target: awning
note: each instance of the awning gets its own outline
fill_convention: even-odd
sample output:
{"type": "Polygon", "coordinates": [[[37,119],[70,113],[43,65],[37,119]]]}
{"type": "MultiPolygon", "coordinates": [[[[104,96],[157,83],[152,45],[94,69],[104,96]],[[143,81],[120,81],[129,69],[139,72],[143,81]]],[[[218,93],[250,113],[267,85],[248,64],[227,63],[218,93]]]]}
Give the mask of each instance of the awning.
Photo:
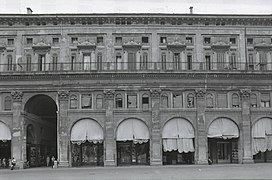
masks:
{"type": "Polygon", "coordinates": [[[255,123],[252,128],[252,136],[253,138],[252,143],[253,155],[257,154],[259,152],[264,152],[267,150],[271,151],[272,149],[272,119],[268,118],[262,118],[255,123]]]}
{"type": "Polygon", "coordinates": [[[216,120],[212,122],[208,130],[208,137],[211,138],[221,138],[225,139],[238,138],[239,136],[239,131],[237,125],[232,121],[226,118],[219,118],[221,119],[216,119],[216,120]]]}
{"type": "Polygon", "coordinates": [[[118,126],[116,136],[116,138],[117,141],[123,141],[132,140],[139,143],[141,142],[138,140],[144,140],[146,143],[149,138],[149,131],[145,123],[137,119],[129,119],[124,121],[118,126]]]}
{"type": "Polygon", "coordinates": [[[168,151],[179,150],[177,151],[181,153],[183,152],[187,153],[188,152],[194,152],[194,147],[193,138],[195,137],[194,132],[194,130],[191,124],[191,123],[184,119],[179,118],[175,118],[167,122],[164,127],[162,132],[163,144],[163,149],[164,151],[168,151]]]}
{"type": "Polygon", "coordinates": [[[95,121],[90,119],[83,119],[85,120],[81,120],[74,124],[71,131],[71,139],[72,143],[78,143],[78,144],[88,141],[96,143],[98,142],[102,142],[104,137],[103,136],[103,130],[101,126],[95,121]]]}
{"type": "Polygon", "coordinates": [[[2,122],[0,122],[0,140],[3,141],[11,140],[11,134],[10,130],[8,126],[2,122]]]}

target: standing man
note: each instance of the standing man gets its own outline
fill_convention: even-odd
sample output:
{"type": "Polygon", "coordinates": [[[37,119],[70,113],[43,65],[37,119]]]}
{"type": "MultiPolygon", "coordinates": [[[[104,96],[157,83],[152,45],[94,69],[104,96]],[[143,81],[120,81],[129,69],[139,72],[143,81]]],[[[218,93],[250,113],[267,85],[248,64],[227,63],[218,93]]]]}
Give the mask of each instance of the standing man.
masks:
{"type": "Polygon", "coordinates": [[[16,164],[16,161],[14,157],[13,158],[11,161],[11,170],[13,170],[16,164]]]}
{"type": "Polygon", "coordinates": [[[53,155],[51,159],[52,167],[53,168],[54,168],[54,164],[55,158],[53,155]]]}

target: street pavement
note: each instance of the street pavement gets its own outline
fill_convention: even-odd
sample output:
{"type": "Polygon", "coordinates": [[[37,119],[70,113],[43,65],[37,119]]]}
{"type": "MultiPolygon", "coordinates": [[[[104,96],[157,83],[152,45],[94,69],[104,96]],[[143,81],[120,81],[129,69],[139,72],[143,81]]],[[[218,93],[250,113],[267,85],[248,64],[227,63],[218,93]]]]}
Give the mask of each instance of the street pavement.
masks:
{"type": "Polygon", "coordinates": [[[215,180],[224,179],[255,179],[259,180],[264,179],[272,179],[272,163],[260,163],[256,164],[236,164],[214,165],[189,165],[167,166],[141,166],[119,167],[92,167],[70,168],[59,168],[55,169],[49,168],[33,168],[16,170],[0,169],[0,180],[71,180],[134,180],[171,180],[194,179],[217,179],[215,180]]]}

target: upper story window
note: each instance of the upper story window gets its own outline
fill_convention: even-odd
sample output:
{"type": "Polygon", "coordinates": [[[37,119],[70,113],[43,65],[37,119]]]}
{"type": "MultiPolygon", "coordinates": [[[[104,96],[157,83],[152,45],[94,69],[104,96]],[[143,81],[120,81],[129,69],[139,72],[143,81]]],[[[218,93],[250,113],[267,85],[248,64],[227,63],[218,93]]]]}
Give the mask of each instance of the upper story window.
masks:
{"type": "Polygon", "coordinates": [[[260,66],[260,70],[267,70],[267,53],[264,51],[260,51],[262,52],[259,52],[260,66]]]}
{"type": "Polygon", "coordinates": [[[97,44],[103,44],[103,37],[97,37],[97,44]]]}
{"type": "Polygon", "coordinates": [[[180,54],[181,53],[174,53],[173,59],[174,58],[173,60],[174,64],[173,63],[174,66],[175,71],[176,70],[180,70],[181,69],[180,54]]]}
{"type": "Polygon", "coordinates": [[[123,98],[121,94],[117,94],[115,98],[115,107],[118,108],[123,108],[123,98]]]}
{"type": "Polygon", "coordinates": [[[262,93],[261,96],[261,107],[266,107],[264,108],[270,107],[270,94],[268,93],[262,93]]]}
{"type": "Polygon", "coordinates": [[[205,55],[205,66],[206,70],[211,70],[212,68],[211,56],[209,55],[205,55]]]}
{"type": "Polygon", "coordinates": [[[59,38],[53,38],[52,40],[54,45],[58,44],[59,42],[59,38]]]}
{"type": "Polygon", "coordinates": [[[211,94],[207,94],[206,97],[206,107],[209,108],[213,108],[214,107],[213,100],[213,95],[211,94]]]}
{"type": "Polygon", "coordinates": [[[135,94],[130,94],[132,95],[127,95],[127,107],[130,108],[137,108],[137,95],[135,94]]]}
{"type": "Polygon", "coordinates": [[[78,43],[78,38],[76,37],[72,37],[71,40],[72,43],[78,43]]]}
{"type": "Polygon", "coordinates": [[[10,45],[14,45],[14,39],[7,39],[7,43],[10,47],[10,45]]]}
{"type": "Polygon", "coordinates": [[[10,96],[6,96],[8,97],[5,97],[4,102],[4,110],[6,111],[10,111],[12,108],[12,100],[10,96]]]}
{"type": "Polygon", "coordinates": [[[166,54],[164,51],[161,55],[161,68],[162,70],[166,70],[167,69],[167,65],[166,54]]]}
{"type": "Polygon", "coordinates": [[[229,62],[231,70],[232,69],[237,69],[237,65],[236,54],[234,53],[232,53],[230,57],[230,62],[229,62]]]}
{"type": "Polygon", "coordinates": [[[253,38],[247,38],[247,44],[249,45],[253,45],[253,38]]]}
{"type": "Polygon", "coordinates": [[[78,100],[76,95],[71,95],[70,98],[70,109],[77,109],[78,107],[78,100]]]}
{"type": "Polygon", "coordinates": [[[254,65],[255,67],[254,63],[255,65],[254,61],[253,54],[250,53],[248,56],[248,62],[249,60],[248,67],[249,65],[249,70],[254,70],[255,69],[254,65]]]}
{"type": "Polygon", "coordinates": [[[91,109],[92,107],[92,95],[90,94],[82,94],[81,97],[81,108],[84,109],[91,109]]]}
{"type": "Polygon", "coordinates": [[[229,39],[230,43],[231,44],[236,44],[236,38],[231,38],[229,39]]]}
{"type": "Polygon", "coordinates": [[[142,108],[144,109],[148,109],[149,107],[149,96],[147,94],[143,94],[142,97],[142,108]]]}
{"type": "Polygon", "coordinates": [[[256,108],[257,108],[257,95],[255,94],[251,94],[250,97],[250,103],[251,107],[256,108]]]}
{"type": "Polygon", "coordinates": [[[228,103],[227,94],[225,93],[218,93],[217,98],[217,104],[218,108],[227,108],[228,107],[228,103]]]}
{"type": "Polygon", "coordinates": [[[189,54],[187,56],[187,68],[188,70],[192,70],[192,56],[193,55],[189,54]]]}
{"type": "Polygon", "coordinates": [[[27,45],[32,45],[33,43],[33,38],[27,38],[26,41],[27,45]]]}
{"type": "Polygon", "coordinates": [[[167,38],[165,37],[160,37],[160,43],[164,44],[167,43],[167,38]]]}
{"type": "Polygon", "coordinates": [[[141,59],[140,64],[140,68],[143,70],[147,69],[148,63],[148,53],[146,52],[144,52],[141,59]]]}
{"type": "Polygon", "coordinates": [[[222,70],[225,69],[226,56],[224,52],[218,52],[216,53],[217,63],[217,68],[218,70],[222,70]]]}
{"type": "Polygon", "coordinates": [[[102,109],[103,107],[103,96],[100,94],[99,93],[96,97],[96,109],[102,109]]]}
{"type": "Polygon", "coordinates": [[[122,37],[115,37],[115,43],[118,44],[122,44],[122,37]]]}
{"type": "Polygon", "coordinates": [[[31,55],[28,54],[26,57],[26,71],[31,71],[32,70],[32,66],[31,68],[32,64],[32,59],[31,55]]]}
{"type": "Polygon", "coordinates": [[[120,70],[124,69],[124,63],[122,61],[122,56],[121,52],[118,52],[116,53],[115,62],[116,60],[115,64],[115,68],[116,70],[120,70]]]}
{"type": "Polygon", "coordinates": [[[232,107],[235,108],[239,108],[239,98],[238,94],[234,93],[233,95],[232,93],[232,107]]]}
{"type": "Polygon", "coordinates": [[[194,95],[191,93],[190,92],[187,96],[187,107],[190,108],[194,108],[195,104],[194,106],[195,103],[194,102],[194,95]]]}
{"type": "Polygon", "coordinates": [[[97,55],[97,70],[102,70],[103,66],[102,58],[102,54],[100,51],[97,55]]]}
{"type": "Polygon", "coordinates": [[[211,38],[209,37],[204,37],[204,44],[211,44],[211,38]]]}
{"type": "Polygon", "coordinates": [[[12,58],[13,60],[12,55],[7,55],[7,69],[8,71],[12,71],[13,64],[12,60],[13,62],[12,58]]]}
{"type": "Polygon", "coordinates": [[[142,43],[149,43],[149,38],[147,37],[142,37],[142,43]]]}
{"type": "Polygon", "coordinates": [[[168,95],[164,93],[164,94],[161,95],[161,107],[164,108],[168,108],[168,95]]]}
{"type": "Polygon", "coordinates": [[[52,59],[52,68],[50,68],[54,71],[56,71],[58,66],[58,55],[57,54],[53,54],[52,59]]]}
{"type": "Polygon", "coordinates": [[[174,93],[173,96],[173,108],[182,108],[183,103],[182,102],[182,94],[180,93],[174,93]]]}
{"type": "Polygon", "coordinates": [[[193,38],[191,37],[186,37],[186,44],[193,44],[193,38]]]}
{"type": "Polygon", "coordinates": [[[76,55],[74,52],[71,56],[71,70],[74,70],[76,65],[76,55]]]}

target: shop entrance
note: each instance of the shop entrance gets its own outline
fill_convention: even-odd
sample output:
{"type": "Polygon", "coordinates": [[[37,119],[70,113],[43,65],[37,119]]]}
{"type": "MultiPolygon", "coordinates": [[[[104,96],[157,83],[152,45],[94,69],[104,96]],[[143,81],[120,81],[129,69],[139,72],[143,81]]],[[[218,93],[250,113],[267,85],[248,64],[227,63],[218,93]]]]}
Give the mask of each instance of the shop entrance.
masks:
{"type": "Polygon", "coordinates": [[[0,168],[5,168],[9,167],[9,159],[11,159],[11,134],[10,130],[7,125],[0,121],[0,168]]]}
{"type": "Polygon", "coordinates": [[[29,99],[25,106],[25,111],[24,116],[27,123],[26,135],[27,149],[27,160],[30,167],[46,166],[46,158],[49,156],[50,160],[53,155],[57,160],[57,116],[56,111],[57,113],[57,107],[55,101],[47,95],[36,95],[29,99]]]}
{"type": "Polygon", "coordinates": [[[272,161],[272,151],[267,150],[264,152],[260,152],[254,155],[253,154],[253,159],[255,163],[264,163],[268,162],[271,163],[272,161]]]}

